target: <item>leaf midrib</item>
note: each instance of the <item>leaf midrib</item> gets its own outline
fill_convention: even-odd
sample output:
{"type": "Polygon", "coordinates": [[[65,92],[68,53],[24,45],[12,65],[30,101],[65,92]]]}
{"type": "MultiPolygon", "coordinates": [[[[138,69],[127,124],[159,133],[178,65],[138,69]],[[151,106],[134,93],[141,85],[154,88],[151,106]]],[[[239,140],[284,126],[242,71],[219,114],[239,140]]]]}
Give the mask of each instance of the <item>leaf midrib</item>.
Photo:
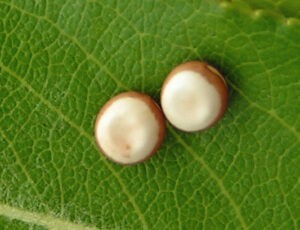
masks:
{"type": "Polygon", "coordinates": [[[67,220],[65,220],[61,218],[49,215],[33,212],[26,210],[14,207],[4,204],[0,203],[0,216],[4,216],[10,219],[15,219],[20,220],[26,223],[38,225],[46,227],[50,229],[62,229],[69,230],[67,229],[78,230],[94,230],[98,228],[91,226],[89,226],[85,225],[87,224],[81,223],[74,223],[67,220]]]}

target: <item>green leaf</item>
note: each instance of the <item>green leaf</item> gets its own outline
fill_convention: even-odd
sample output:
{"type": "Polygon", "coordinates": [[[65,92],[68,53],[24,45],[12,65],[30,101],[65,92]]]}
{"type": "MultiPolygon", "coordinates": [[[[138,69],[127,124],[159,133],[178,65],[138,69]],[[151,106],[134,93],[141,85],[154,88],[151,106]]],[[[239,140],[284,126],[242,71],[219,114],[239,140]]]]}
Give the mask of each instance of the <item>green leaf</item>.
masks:
{"type": "Polygon", "coordinates": [[[231,3],[220,1],[149,1],[92,1],[16,1],[0,0],[0,209],[1,223],[7,223],[13,228],[30,228],[34,226],[63,229],[101,228],[112,229],[300,229],[300,223],[300,114],[299,92],[300,80],[300,33],[299,6],[283,12],[283,8],[270,7],[271,1],[265,1],[266,5],[249,5],[240,1],[231,3]],[[188,60],[205,60],[220,69],[226,77],[230,87],[230,104],[225,116],[216,126],[204,132],[187,134],[168,126],[168,135],[160,151],[151,160],[135,166],[125,167],[110,162],[97,149],[93,135],[93,127],[97,112],[108,99],[122,91],[133,90],[145,92],[158,100],[162,82],[173,67],[188,60]]]}

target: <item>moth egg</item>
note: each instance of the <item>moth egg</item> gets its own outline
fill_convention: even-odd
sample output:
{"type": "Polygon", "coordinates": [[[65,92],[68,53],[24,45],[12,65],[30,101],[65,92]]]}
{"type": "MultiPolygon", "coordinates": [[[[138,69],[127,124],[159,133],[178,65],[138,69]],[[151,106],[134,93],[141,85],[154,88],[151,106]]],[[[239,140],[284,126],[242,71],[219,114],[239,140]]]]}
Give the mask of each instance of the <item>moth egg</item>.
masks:
{"type": "Polygon", "coordinates": [[[101,151],[110,159],[118,163],[127,165],[134,164],[147,160],[156,153],[163,141],[166,127],[165,120],[161,110],[155,102],[147,95],[135,92],[124,92],[110,99],[101,109],[96,119],[95,130],[95,135],[96,141],[101,151]]]}
{"type": "Polygon", "coordinates": [[[161,95],[161,103],[164,114],[171,124],[181,130],[188,132],[193,132],[203,130],[209,128],[221,119],[226,110],[229,96],[228,89],[226,82],[222,75],[213,67],[204,62],[194,61],[190,61],[182,64],[176,67],[167,77],[163,85],[161,95]]]}

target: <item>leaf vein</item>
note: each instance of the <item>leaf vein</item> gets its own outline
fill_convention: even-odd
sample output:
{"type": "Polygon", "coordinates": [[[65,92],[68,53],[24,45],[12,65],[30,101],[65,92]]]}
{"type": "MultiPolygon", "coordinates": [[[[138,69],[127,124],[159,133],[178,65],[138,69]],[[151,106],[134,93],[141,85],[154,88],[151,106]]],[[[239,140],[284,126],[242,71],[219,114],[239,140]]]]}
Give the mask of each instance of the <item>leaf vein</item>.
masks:
{"type": "MultiPolygon", "coordinates": [[[[23,79],[17,75],[17,74],[7,67],[2,64],[4,63],[0,63],[0,65],[3,69],[4,70],[16,79],[25,87],[36,97],[41,100],[41,102],[47,106],[50,109],[62,117],[70,126],[74,128],[83,136],[87,138],[90,142],[95,144],[93,136],[89,134],[89,133],[82,129],[82,127],[73,122],[65,115],[50,102],[39,93],[32,88],[30,84],[29,84],[23,79]]],[[[130,192],[128,190],[126,186],[121,177],[109,163],[105,160],[103,160],[103,161],[107,168],[111,171],[114,176],[118,181],[124,193],[128,198],[133,207],[141,222],[145,228],[149,228],[144,215],[137,204],[130,192]]]]}
{"type": "Polygon", "coordinates": [[[190,147],[170,126],[169,130],[178,142],[202,165],[209,174],[211,178],[213,178],[223,194],[227,199],[232,207],[234,208],[237,218],[241,224],[244,229],[248,228],[245,221],[243,216],[242,216],[240,208],[230,194],[224,185],[222,181],[207,163],[190,147]]]}

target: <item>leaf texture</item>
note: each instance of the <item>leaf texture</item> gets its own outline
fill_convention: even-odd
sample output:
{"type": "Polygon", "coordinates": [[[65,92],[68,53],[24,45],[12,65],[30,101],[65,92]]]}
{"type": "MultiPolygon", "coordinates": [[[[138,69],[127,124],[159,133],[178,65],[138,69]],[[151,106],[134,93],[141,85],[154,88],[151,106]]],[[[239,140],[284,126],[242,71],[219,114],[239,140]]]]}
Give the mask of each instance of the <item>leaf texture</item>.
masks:
{"type": "MultiPolygon", "coordinates": [[[[300,141],[299,91],[300,81],[300,34],[299,9],[284,14],[272,7],[253,10],[245,4],[214,1],[104,1],[57,1],[10,1],[0,0],[0,211],[7,207],[26,213],[36,213],[37,219],[49,218],[81,226],[111,229],[300,229],[300,141]],[[169,126],[167,137],[160,151],[150,161],[131,167],[119,166],[107,160],[97,149],[93,136],[93,127],[96,115],[103,104],[112,96],[127,90],[135,90],[147,93],[159,101],[160,88],[166,76],[174,66],[189,60],[205,60],[218,68],[226,76],[230,89],[230,104],[225,116],[216,126],[202,133],[186,134],[169,126]]],[[[14,217],[1,212],[1,224],[14,217]]],[[[23,217],[24,225],[31,224],[30,219],[23,217]]]]}

